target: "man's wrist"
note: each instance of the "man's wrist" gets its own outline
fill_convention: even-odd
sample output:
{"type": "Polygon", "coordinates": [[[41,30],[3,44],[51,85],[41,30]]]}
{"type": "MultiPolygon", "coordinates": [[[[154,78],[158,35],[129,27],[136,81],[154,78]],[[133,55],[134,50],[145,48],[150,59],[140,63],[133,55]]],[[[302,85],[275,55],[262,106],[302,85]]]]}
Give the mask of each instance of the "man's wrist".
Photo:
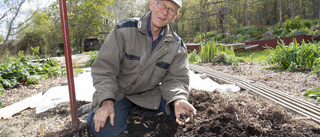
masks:
{"type": "Polygon", "coordinates": [[[112,105],[115,101],[115,99],[109,98],[104,100],[103,100],[100,105],[100,107],[105,104],[107,104],[107,102],[112,102],[112,105]]]}

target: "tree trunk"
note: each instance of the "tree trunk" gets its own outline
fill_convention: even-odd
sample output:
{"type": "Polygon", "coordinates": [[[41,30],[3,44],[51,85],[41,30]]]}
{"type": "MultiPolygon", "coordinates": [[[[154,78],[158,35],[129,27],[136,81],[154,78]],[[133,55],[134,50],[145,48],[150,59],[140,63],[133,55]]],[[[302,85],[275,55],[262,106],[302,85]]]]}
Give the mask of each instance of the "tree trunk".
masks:
{"type": "Polygon", "coordinates": [[[277,10],[277,5],[279,3],[275,0],[274,3],[274,13],[273,11],[274,15],[274,21],[273,19],[272,23],[276,23],[278,18],[277,17],[278,13],[276,12],[277,10]]]}
{"type": "Polygon", "coordinates": [[[317,11],[316,5],[317,7],[316,2],[319,0],[313,0],[313,11],[312,9],[313,13],[313,17],[311,18],[316,18],[317,16],[316,17],[317,11]]]}
{"type": "Polygon", "coordinates": [[[248,26],[247,12],[247,4],[244,4],[244,8],[245,16],[245,21],[244,25],[245,27],[248,26]]]}
{"type": "Polygon", "coordinates": [[[282,4],[281,6],[281,0],[279,0],[279,13],[280,19],[279,17],[280,21],[279,19],[280,27],[282,26],[282,6],[281,8],[282,4]]]}
{"type": "Polygon", "coordinates": [[[81,48],[80,53],[84,52],[84,45],[85,37],[82,37],[81,42],[81,48]]]}
{"type": "Polygon", "coordinates": [[[291,18],[295,18],[295,7],[294,0],[291,0],[291,18]]]}
{"type": "Polygon", "coordinates": [[[305,20],[306,18],[306,11],[305,2],[303,2],[302,1],[301,6],[302,10],[301,8],[302,12],[301,14],[305,20]]]}
{"type": "Polygon", "coordinates": [[[267,0],[267,7],[265,8],[266,10],[266,17],[265,15],[266,19],[266,25],[270,25],[271,24],[270,19],[270,15],[269,11],[270,13],[269,9],[270,5],[269,0],[267,0]]]}
{"type": "Polygon", "coordinates": [[[188,27],[189,33],[188,38],[188,42],[191,42],[191,30],[190,23],[190,19],[188,19],[188,27]]]}

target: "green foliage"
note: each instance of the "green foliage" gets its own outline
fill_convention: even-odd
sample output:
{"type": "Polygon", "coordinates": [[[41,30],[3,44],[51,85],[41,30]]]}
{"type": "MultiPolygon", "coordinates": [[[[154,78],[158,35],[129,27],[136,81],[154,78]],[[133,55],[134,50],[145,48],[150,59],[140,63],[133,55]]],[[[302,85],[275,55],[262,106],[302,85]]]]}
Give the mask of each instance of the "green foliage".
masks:
{"type": "Polygon", "coordinates": [[[206,37],[210,39],[210,38],[215,36],[216,34],[216,32],[214,31],[210,31],[206,33],[206,37]]]}
{"type": "Polygon", "coordinates": [[[219,34],[216,38],[215,36],[215,41],[220,41],[226,37],[226,34],[224,33],[219,34]]]}
{"type": "Polygon", "coordinates": [[[90,53],[89,58],[90,58],[86,64],[86,66],[87,66],[91,67],[98,53],[98,51],[90,51],[90,53]]]}
{"type": "Polygon", "coordinates": [[[195,38],[193,40],[194,43],[200,43],[202,39],[203,35],[202,37],[202,34],[197,34],[195,38]]]}
{"type": "Polygon", "coordinates": [[[250,34],[255,31],[261,31],[263,33],[267,31],[267,30],[266,26],[261,24],[257,24],[257,26],[251,26],[240,28],[235,29],[237,30],[230,32],[233,34],[242,34],[240,35],[250,34]]]}
{"type": "Polygon", "coordinates": [[[285,25],[285,29],[291,31],[289,30],[299,29],[304,25],[302,24],[300,18],[299,20],[299,16],[297,16],[293,19],[289,18],[286,18],[285,25]]]}
{"type": "Polygon", "coordinates": [[[267,61],[272,64],[280,66],[280,67],[285,69],[288,71],[294,71],[304,69],[313,68],[315,60],[320,57],[320,43],[307,43],[303,42],[300,46],[296,40],[295,40],[287,46],[283,43],[285,42],[279,43],[279,44],[275,49],[267,47],[272,50],[271,51],[271,55],[268,57],[267,61]]]}
{"type": "Polygon", "coordinates": [[[250,33],[250,36],[256,38],[256,39],[260,39],[263,38],[262,32],[260,31],[252,31],[254,32],[250,33]]]}
{"type": "Polygon", "coordinates": [[[73,71],[75,73],[79,73],[83,72],[83,68],[74,68],[73,71]]]}
{"type": "Polygon", "coordinates": [[[198,57],[198,53],[195,49],[194,51],[188,54],[188,57],[189,63],[195,63],[200,62],[199,55],[198,57]]]}
{"type": "Polygon", "coordinates": [[[32,55],[33,56],[39,56],[39,52],[40,48],[39,46],[35,47],[31,47],[32,55]]]}
{"type": "Polygon", "coordinates": [[[52,58],[47,58],[47,64],[51,67],[57,67],[59,65],[60,61],[52,58]]]}
{"type": "Polygon", "coordinates": [[[212,63],[222,62],[226,64],[237,64],[237,59],[235,58],[235,54],[233,49],[232,47],[229,49],[217,44],[218,43],[212,42],[210,43],[208,43],[205,45],[202,44],[200,48],[199,54],[199,58],[201,62],[214,62],[212,63]],[[224,55],[219,55],[222,54],[224,55]],[[218,58],[221,57],[223,58],[218,58]]]}
{"type": "Polygon", "coordinates": [[[38,76],[41,75],[45,75],[48,77],[61,75],[65,74],[57,64],[56,61],[52,61],[55,59],[48,59],[50,63],[42,63],[29,61],[27,58],[23,57],[16,61],[10,61],[0,64],[0,82],[2,87],[3,85],[3,88],[11,88],[15,87],[18,83],[23,83],[21,84],[28,83],[35,83],[43,78],[45,76],[38,76]]]}
{"type": "Polygon", "coordinates": [[[313,64],[313,67],[311,67],[315,70],[319,70],[320,68],[320,58],[316,58],[313,64]]]}
{"type": "Polygon", "coordinates": [[[19,51],[18,54],[18,58],[22,58],[26,56],[24,56],[24,51],[19,51]]]}
{"type": "MultiPolygon", "coordinates": [[[[318,102],[319,100],[320,102],[320,86],[315,88],[314,88],[302,93],[302,94],[312,98],[316,98],[318,102]]],[[[317,73],[320,74],[320,69],[316,69],[318,70],[315,70],[309,73],[306,77],[309,77],[310,75],[317,74],[317,73]]]]}

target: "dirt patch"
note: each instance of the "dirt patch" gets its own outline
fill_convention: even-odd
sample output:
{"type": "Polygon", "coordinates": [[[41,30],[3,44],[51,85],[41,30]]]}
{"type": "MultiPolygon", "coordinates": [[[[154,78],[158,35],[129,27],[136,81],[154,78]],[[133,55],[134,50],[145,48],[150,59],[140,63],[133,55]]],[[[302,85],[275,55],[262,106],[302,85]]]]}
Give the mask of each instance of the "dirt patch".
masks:
{"type": "MultiPolygon", "coordinates": [[[[211,93],[200,91],[190,91],[190,102],[195,106],[198,111],[197,115],[193,121],[183,126],[178,126],[175,122],[175,120],[161,116],[156,116],[138,112],[130,114],[128,121],[128,129],[120,136],[319,136],[319,129],[317,125],[307,118],[299,116],[276,104],[257,95],[249,94],[249,91],[241,91],[237,93],[211,93]]],[[[63,103],[54,108],[50,109],[43,113],[35,114],[35,109],[27,109],[16,114],[12,118],[5,120],[0,120],[0,136],[41,136],[41,128],[44,132],[45,136],[54,136],[65,135],[70,131],[71,127],[70,107],[68,103],[63,103]]],[[[240,63],[239,66],[233,66],[202,64],[202,65],[218,71],[238,76],[243,78],[260,82],[286,93],[313,103],[319,104],[312,99],[308,99],[298,94],[308,89],[316,87],[320,85],[319,77],[315,75],[305,78],[308,72],[286,72],[282,70],[263,70],[266,66],[255,63],[240,63]]],[[[40,81],[38,84],[30,85],[19,85],[17,88],[5,90],[3,95],[0,98],[3,102],[4,107],[41,92],[45,91],[54,86],[58,86],[62,82],[66,80],[66,76],[52,78],[40,81]]],[[[78,102],[78,107],[85,103],[87,102],[78,102]]],[[[86,123],[81,122],[82,126],[86,123]]]]}
{"type": "Polygon", "coordinates": [[[130,115],[128,129],[122,136],[152,136],[156,137],[171,136],[320,136],[320,130],[314,126],[314,123],[296,116],[280,106],[267,100],[257,98],[256,96],[249,94],[245,91],[237,93],[210,93],[203,91],[191,91],[189,101],[194,105],[198,112],[194,120],[184,126],[178,126],[173,119],[161,116],[147,115],[149,114],[134,113],[130,115]]]}

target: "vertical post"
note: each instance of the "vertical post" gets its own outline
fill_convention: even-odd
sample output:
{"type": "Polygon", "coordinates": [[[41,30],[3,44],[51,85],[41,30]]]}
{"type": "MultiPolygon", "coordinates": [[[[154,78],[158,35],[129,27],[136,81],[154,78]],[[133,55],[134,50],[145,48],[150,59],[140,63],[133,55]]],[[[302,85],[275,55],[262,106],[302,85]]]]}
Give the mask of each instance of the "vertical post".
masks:
{"type": "Polygon", "coordinates": [[[67,10],[66,4],[66,0],[59,0],[60,9],[60,13],[62,29],[63,34],[64,50],[66,65],[67,76],[68,82],[69,95],[71,111],[72,125],[72,129],[76,129],[78,125],[78,120],[76,106],[76,100],[74,82],[73,71],[72,64],[72,60],[70,46],[70,42],[68,25],[67,10]]]}

